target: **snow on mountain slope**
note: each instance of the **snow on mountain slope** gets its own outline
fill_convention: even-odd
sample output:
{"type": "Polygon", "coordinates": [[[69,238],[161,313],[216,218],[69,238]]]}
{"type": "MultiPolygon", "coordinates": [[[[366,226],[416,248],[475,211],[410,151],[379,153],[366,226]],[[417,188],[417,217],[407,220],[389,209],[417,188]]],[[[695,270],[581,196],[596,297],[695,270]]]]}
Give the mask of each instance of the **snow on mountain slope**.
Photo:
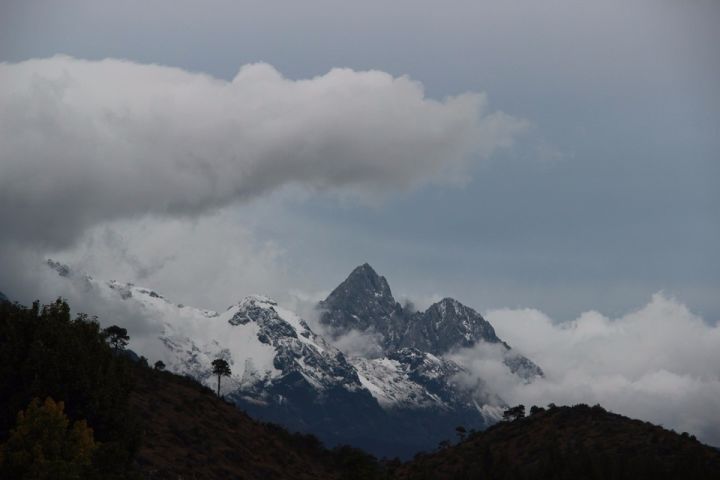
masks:
{"type": "Polygon", "coordinates": [[[170,371],[191,376],[215,388],[215,380],[211,374],[211,362],[217,358],[223,358],[230,364],[232,375],[221,382],[222,393],[237,395],[246,400],[263,403],[274,400],[267,397],[270,385],[296,373],[313,389],[318,392],[337,387],[350,391],[363,389],[355,370],[347,361],[342,353],[313,332],[304,321],[291,311],[283,308],[270,298],[258,295],[248,296],[223,312],[201,309],[174,303],[152,290],[132,284],[113,281],[104,282],[85,275],[75,273],[68,266],[48,260],[48,265],[60,275],[81,286],[84,293],[102,299],[108,304],[121,302],[132,313],[150,320],[159,326],[157,338],[152,341],[131,339],[130,348],[153,361],[162,360],[170,371]]]}
{"type": "MultiPolygon", "coordinates": [[[[211,374],[211,361],[222,357],[230,364],[232,375],[221,382],[223,394],[260,405],[286,402],[277,391],[286,392],[287,388],[278,386],[286,382],[296,388],[299,380],[322,399],[323,392],[339,388],[348,392],[367,391],[383,409],[396,411],[404,409],[469,410],[481,411],[486,404],[503,405],[502,399],[488,396],[479,407],[470,390],[461,387],[454,377],[465,372],[464,368],[454,361],[417,348],[409,347],[388,349],[382,358],[346,357],[342,352],[313,332],[306,322],[293,312],[280,306],[270,298],[258,295],[248,296],[221,313],[174,303],[152,290],[132,284],[113,281],[103,282],[86,275],[77,275],[69,267],[53,261],[47,262],[60,276],[81,282],[86,290],[110,300],[131,306],[143,317],[155,319],[161,326],[156,341],[129,345],[139,354],[146,356],[151,361],[162,360],[170,371],[191,376],[214,388],[216,380],[211,374]]],[[[385,281],[368,282],[365,290],[380,289],[382,295],[373,295],[378,298],[391,297],[385,281]]],[[[461,311],[462,305],[443,301],[438,306],[461,311]]],[[[494,337],[494,332],[480,320],[469,318],[494,337]]],[[[524,357],[518,357],[518,368],[535,366],[523,364],[524,357]]],[[[463,312],[458,317],[468,322],[468,315],[463,312]]],[[[372,274],[371,266],[362,267],[372,274]]],[[[394,309],[393,301],[384,302],[394,309]]]]}
{"type": "Polygon", "coordinates": [[[241,391],[245,398],[264,402],[266,387],[272,382],[292,372],[298,373],[317,391],[337,386],[352,390],[362,388],[357,376],[340,351],[328,345],[323,339],[312,332],[306,323],[289,310],[281,308],[271,299],[261,296],[248,296],[221,313],[174,305],[152,291],[134,286],[123,286],[123,290],[131,292],[131,297],[153,313],[161,312],[166,319],[160,339],[167,350],[163,356],[169,369],[178,373],[188,374],[212,385],[213,379],[210,375],[212,360],[219,357],[227,360],[233,373],[222,389],[226,393],[241,391]]]}
{"type": "Polygon", "coordinates": [[[385,357],[373,359],[367,359],[359,357],[351,358],[351,362],[358,371],[361,383],[367,388],[384,408],[392,409],[405,408],[415,409],[420,408],[435,408],[446,410],[456,407],[461,398],[459,389],[453,388],[452,378],[464,369],[455,363],[415,349],[401,349],[385,357]]]}

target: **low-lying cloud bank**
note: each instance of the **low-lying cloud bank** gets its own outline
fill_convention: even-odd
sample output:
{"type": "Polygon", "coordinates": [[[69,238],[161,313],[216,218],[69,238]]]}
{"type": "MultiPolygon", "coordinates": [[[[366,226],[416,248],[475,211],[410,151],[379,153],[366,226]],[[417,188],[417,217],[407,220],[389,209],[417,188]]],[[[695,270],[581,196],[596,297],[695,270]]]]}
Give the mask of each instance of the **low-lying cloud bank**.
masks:
{"type": "Polygon", "coordinates": [[[118,60],[86,61],[58,55],[52,58],[0,64],[0,221],[4,226],[0,239],[59,248],[72,244],[88,228],[102,222],[148,214],[194,216],[234,202],[252,199],[286,185],[359,194],[390,192],[429,183],[461,180],[470,159],[486,156],[498,148],[510,145],[527,123],[500,112],[488,112],[484,94],[469,93],[437,101],[426,97],[421,84],[406,77],[395,77],[383,72],[334,69],[324,75],[302,80],[289,80],[268,64],[245,64],[231,82],[170,67],[118,60]]]}
{"type": "Polygon", "coordinates": [[[506,309],[487,312],[486,317],[494,326],[499,336],[543,367],[546,377],[527,384],[520,382],[508,372],[491,348],[481,346],[456,353],[455,358],[470,368],[474,377],[479,377],[510,404],[543,405],[553,402],[558,404],[597,403],[613,411],[697,435],[702,441],[720,446],[720,327],[710,325],[677,301],[659,292],[641,309],[615,319],[608,318],[597,312],[586,312],[573,322],[557,323],[539,311],[531,309],[516,310],[506,309]]]}

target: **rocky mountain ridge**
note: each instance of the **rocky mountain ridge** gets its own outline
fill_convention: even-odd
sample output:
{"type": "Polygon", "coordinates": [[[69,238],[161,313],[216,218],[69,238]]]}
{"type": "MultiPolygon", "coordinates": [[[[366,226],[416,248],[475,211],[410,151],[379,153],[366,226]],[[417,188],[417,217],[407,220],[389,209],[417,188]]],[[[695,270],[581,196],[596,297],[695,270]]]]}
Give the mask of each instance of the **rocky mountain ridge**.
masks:
{"type": "MultiPolygon", "coordinates": [[[[221,393],[256,418],[281,424],[292,430],[315,433],[328,444],[350,443],[382,456],[407,456],[419,450],[433,447],[441,440],[450,436],[457,425],[481,429],[497,420],[505,402],[494,394],[458,381],[465,368],[441,354],[480,341],[499,342],[491,325],[473,310],[451,299],[446,299],[431,307],[424,316],[410,315],[394,300],[387,281],[375,273],[368,264],[357,268],[339,288],[345,289],[341,297],[350,308],[340,310],[333,294],[319,306],[326,312],[332,312],[337,322],[333,325],[323,316],[325,326],[337,336],[349,331],[341,320],[352,319],[352,326],[379,333],[383,342],[382,355],[374,358],[347,356],[322,336],[315,333],[305,321],[270,298],[257,295],[245,297],[222,313],[173,303],[153,290],[117,281],[104,282],[74,272],[67,266],[49,260],[48,265],[63,277],[80,282],[89,295],[96,295],[131,306],[141,315],[156,322],[159,331],[155,339],[130,345],[134,350],[152,360],[161,359],[172,372],[190,376],[210,386],[216,381],[210,374],[212,360],[219,357],[228,360],[233,374],[222,382],[221,393]]],[[[517,355],[530,366],[523,374],[528,378],[537,373],[532,362],[517,355]]]]}
{"type": "Polygon", "coordinates": [[[394,299],[386,278],[378,275],[368,263],[358,266],[318,307],[321,311],[320,321],[336,339],[353,331],[378,335],[384,353],[391,354],[399,349],[410,348],[440,356],[462,348],[470,348],[481,342],[500,345],[505,353],[504,363],[515,373],[529,380],[536,376],[543,376],[542,369],[528,359],[511,350],[509,345],[498,338],[493,327],[478,312],[454,299],[447,297],[433,304],[423,312],[412,312],[404,308],[394,299]]]}

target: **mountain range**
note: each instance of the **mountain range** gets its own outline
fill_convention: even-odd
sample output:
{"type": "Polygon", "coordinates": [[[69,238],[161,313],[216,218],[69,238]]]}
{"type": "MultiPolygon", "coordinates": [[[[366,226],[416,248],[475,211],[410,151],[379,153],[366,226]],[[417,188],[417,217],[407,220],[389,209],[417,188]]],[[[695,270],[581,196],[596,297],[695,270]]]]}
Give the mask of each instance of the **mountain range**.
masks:
{"type": "Polygon", "coordinates": [[[314,328],[300,316],[266,296],[247,296],[221,313],[173,303],[155,291],[127,283],[99,280],[73,271],[68,266],[49,260],[47,264],[63,277],[81,282],[87,294],[121,302],[162,325],[153,341],[131,345],[136,352],[152,360],[161,359],[169,371],[191,377],[214,388],[211,361],[223,357],[231,366],[232,376],[222,381],[221,394],[257,419],[274,422],[296,431],[312,433],[329,445],[350,444],[380,456],[406,458],[421,450],[432,449],[442,440],[452,437],[458,424],[478,431],[498,421],[506,403],[480,382],[469,383],[466,367],[445,356],[460,348],[468,348],[482,342],[499,346],[508,369],[528,382],[543,374],[541,368],[509,347],[479,313],[455,300],[447,297],[420,313],[403,307],[394,299],[388,281],[367,264],[359,266],[317,306],[318,321],[314,328]],[[363,353],[341,351],[337,346],[349,335],[360,335],[375,347],[363,353]]]}

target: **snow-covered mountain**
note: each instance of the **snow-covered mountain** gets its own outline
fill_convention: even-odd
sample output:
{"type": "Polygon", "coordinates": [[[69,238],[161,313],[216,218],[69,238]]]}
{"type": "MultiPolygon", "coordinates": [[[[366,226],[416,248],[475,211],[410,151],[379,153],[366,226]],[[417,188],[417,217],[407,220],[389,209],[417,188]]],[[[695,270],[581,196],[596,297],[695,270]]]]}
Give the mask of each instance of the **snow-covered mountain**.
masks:
{"type": "MultiPolygon", "coordinates": [[[[482,428],[496,420],[504,402],[492,393],[460,381],[465,368],[442,355],[458,347],[467,347],[478,341],[501,343],[491,325],[473,310],[451,299],[445,299],[422,313],[408,313],[395,301],[386,280],[376,274],[368,264],[358,267],[320,306],[322,323],[329,331],[328,340],[318,334],[299,316],[267,297],[257,295],[245,297],[221,313],[174,303],[152,290],[131,284],[97,280],[87,275],[75,274],[69,267],[49,260],[48,264],[61,276],[80,283],[86,293],[119,303],[156,323],[157,333],[151,341],[131,345],[137,352],[153,361],[161,358],[170,371],[191,376],[214,388],[216,379],[211,376],[211,361],[223,357],[231,366],[232,376],[222,381],[222,394],[257,418],[282,424],[291,429],[313,433],[329,444],[350,443],[384,456],[405,456],[422,449],[432,448],[441,440],[450,437],[455,426],[462,424],[469,428],[482,428]],[[378,335],[381,344],[380,356],[347,356],[332,344],[334,340],[354,330],[378,335]]],[[[508,354],[507,359],[516,359],[517,373],[529,378],[542,372],[532,362],[516,354],[508,354]]]]}
{"type": "Polygon", "coordinates": [[[543,375],[542,370],[530,360],[515,352],[504,342],[498,338],[493,327],[476,311],[451,298],[445,298],[430,306],[425,312],[412,312],[405,309],[395,300],[386,279],[378,274],[367,263],[356,268],[319,306],[322,312],[320,322],[326,326],[333,337],[337,338],[354,331],[378,336],[384,352],[391,356],[400,349],[410,348],[440,357],[456,349],[472,347],[480,342],[500,345],[504,352],[504,362],[512,372],[530,380],[534,377],[543,375]]]}

